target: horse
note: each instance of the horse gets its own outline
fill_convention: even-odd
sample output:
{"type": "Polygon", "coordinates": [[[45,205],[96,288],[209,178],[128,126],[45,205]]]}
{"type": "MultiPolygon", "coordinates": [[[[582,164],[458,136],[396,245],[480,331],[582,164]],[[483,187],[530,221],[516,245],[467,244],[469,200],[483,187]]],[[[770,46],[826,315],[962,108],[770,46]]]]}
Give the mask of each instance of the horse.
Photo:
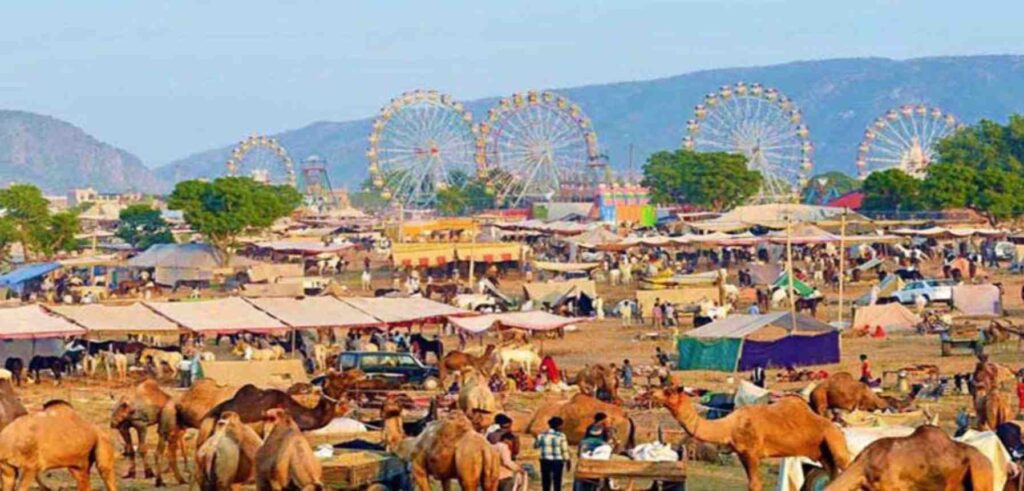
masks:
{"type": "Polygon", "coordinates": [[[417,333],[411,335],[409,341],[411,347],[414,353],[418,355],[422,361],[426,362],[427,357],[427,353],[433,353],[438,363],[442,359],[444,352],[443,342],[439,339],[430,340],[421,334],[417,333]]]}
{"type": "Polygon", "coordinates": [[[151,348],[145,348],[139,355],[139,362],[142,366],[149,362],[153,363],[157,378],[161,378],[163,373],[162,365],[166,364],[169,368],[173,377],[177,377],[180,363],[183,359],[183,355],[179,352],[167,351],[151,348]]]}
{"type": "Polygon", "coordinates": [[[450,303],[459,292],[459,285],[456,283],[432,284],[427,284],[425,294],[426,298],[431,299],[435,293],[440,294],[443,303],[450,303]]]}
{"type": "Polygon", "coordinates": [[[61,357],[51,356],[35,356],[30,361],[28,371],[34,375],[33,377],[37,384],[41,382],[40,372],[44,370],[50,370],[56,381],[60,382],[63,374],[67,369],[67,363],[65,359],[61,357]]]}
{"type": "Polygon", "coordinates": [[[17,357],[12,357],[5,359],[4,368],[12,373],[12,378],[18,387],[22,387],[22,379],[24,368],[24,363],[22,359],[17,357]]]}
{"type": "Polygon", "coordinates": [[[803,298],[797,298],[795,305],[795,309],[798,313],[804,311],[804,310],[809,311],[812,317],[816,317],[816,314],[818,306],[824,299],[824,297],[803,298]]]}
{"type": "Polygon", "coordinates": [[[497,349],[497,356],[500,363],[500,372],[503,378],[506,376],[507,367],[514,362],[522,366],[528,374],[533,366],[539,366],[541,360],[535,348],[531,346],[525,346],[523,347],[508,347],[497,349]]]}
{"type": "Polygon", "coordinates": [[[389,296],[396,293],[400,293],[400,290],[395,288],[379,288],[374,290],[374,297],[382,297],[389,296]]]}

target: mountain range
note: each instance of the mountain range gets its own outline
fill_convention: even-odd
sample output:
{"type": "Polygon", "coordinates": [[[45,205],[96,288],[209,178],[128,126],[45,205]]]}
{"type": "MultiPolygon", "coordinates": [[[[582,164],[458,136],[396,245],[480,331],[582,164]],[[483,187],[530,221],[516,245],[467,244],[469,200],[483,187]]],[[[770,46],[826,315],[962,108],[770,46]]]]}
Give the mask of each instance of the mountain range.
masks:
{"type": "MultiPolygon", "coordinates": [[[[631,159],[636,170],[654,151],[678,148],[696,104],[703,102],[705,94],[740,81],[776,88],[800,108],[814,144],[814,174],[836,170],[854,174],[857,147],[868,124],[889,109],[906,104],[924,104],[938,107],[969,124],[983,118],[1003,120],[1010,114],[1024,111],[1024,56],[994,55],[922,58],[906,60],[869,58],[804,61],[770,66],[705,70],[660,79],[552,89],[577,103],[591,119],[602,151],[616,169],[626,170],[631,159]]],[[[53,119],[14,112],[0,112],[0,179],[36,180],[46,188],[84,182],[105,190],[118,190],[126,187],[149,191],[153,187],[166,191],[179,179],[221,176],[234,145],[228,142],[222,147],[194,153],[149,171],[129,154],[89,139],[84,133],[71,140],[66,132],[74,128],[53,119]],[[108,172],[94,171],[100,163],[108,172]],[[13,133],[9,119],[23,120],[13,125],[13,133]]],[[[334,187],[356,187],[368,175],[365,152],[373,118],[341,122],[323,121],[273,135],[297,162],[315,153],[326,160],[334,187]]],[[[465,102],[477,122],[482,120],[498,98],[489,98],[465,102]]]]}

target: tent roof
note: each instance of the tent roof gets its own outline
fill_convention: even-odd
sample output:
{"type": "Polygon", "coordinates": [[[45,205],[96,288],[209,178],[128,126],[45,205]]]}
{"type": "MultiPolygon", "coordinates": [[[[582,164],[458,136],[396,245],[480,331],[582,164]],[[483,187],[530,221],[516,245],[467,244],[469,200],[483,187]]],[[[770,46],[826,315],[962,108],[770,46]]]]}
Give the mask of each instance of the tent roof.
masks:
{"type": "Polygon", "coordinates": [[[345,297],[337,299],[389,325],[408,324],[442,319],[448,316],[459,316],[472,315],[472,312],[420,297],[345,297]]]}
{"type": "Polygon", "coordinates": [[[354,247],[353,244],[346,242],[338,244],[324,244],[318,241],[290,240],[280,240],[282,241],[260,242],[255,244],[257,247],[283,253],[309,255],[338,253],[354,247]]]}
{"type": "Polygon", "coordinates": [[[476,334],[486,331],[494,327],[522,329],[532,331],[546,331],[558,329],[587,319],[564,317],[542,311],[528,311],[524,312],[516,312],[489,314],[472,317],[454,317],[448,319],[452,324],[461,329],[476,334]]]}
{"type": "Polygon", "coordinates": [[[142,305],[138,303],[122,306],[95,304],[68,306],[64,305],[50,306],[46,308],[82,326],[91,332],[128,332],[137,333],[160,332],[172,332],[180,330],[179,326],[142,305]]]}
{"type": "MultiPolygon", "coordinates": [[[[221,267],[221,254],[209,244],[193,243],[186,244],[157,244],[152,246],[145,251],[127,261],[128,267],[153,268],[157,267],[168,268],[214,269],[221,267]]],[[[231,261],[231,266],[246,266],[257,263],[256,261],[235,255],[231,261]]]]}
{"type": "Polygon", "coordinates": [[[39,277],[60,268],[59,262],[47,262],[27,265],[19,267],[7,273],[0,276],[0,285],[6,286],[16,284],[39,277]]]}
{"type": "Polygon", "coordinates": [[[86,330],[62,318],[48,313],[37,305],[24,306],[0,309],[0,339],[35,339],[59,337],[85,334],[86,330]]]}
{"type": "Polygon", "coordinates": [[[556,295],[560,297],[570,293],[583,293],[592,298],[596,297],[596,284],[593,280],[585,279],[576,279],[572,280],[525,283],[522,285],[527,297],[534,300],[540,300],[552,295],[556,295]]]}
{"type": "Polygon", "coordinates": [[[796,320],[796,331],[792,331],[793,325],[791,313],[787,312],[776,312],[760,315],[734,315],[711,323],[685,333],[683,336],[708,339],[724,338],[743,339],[756,339],[760,341],[768,341],[784,337],[788,335],[817,335],[836,330],[832,326],[811,317],[798,313],[796,320]]]}
{"type": "Polygon", "coordinates": [[[568,242],[575,243],[585,247],[594,247],[598,246],[618,243],[624,240],[620,236],[602,227],[597,227],[580,234],[564,239],[568,242]]]}
{"type": "Polygon", "coordinates": [[[262,332],[287,331],[288,326],[254,307],[243,299],[236,297],[190,302],[146,302],[145,305],[162,315],[190,330],[206,333],[232,333],[242,331],[262,332]]]}
{"type": "MultiPolygon", "coordinates": [[[[784,228],[788,223],[799,222],[808,222],[812,223],[836,219],[844,213],[845,209],[822,206],[799,204],[765,204],[759,205],[740,206],[714,219],[691,223],[692,226],[705,230],[720,231],[724,232],[741,230],[757,225],[769,228],[784,228]]],[[[846,212],[848,221],[857,222],[870,222],[867,218],[855,213],[846,212]]]]}
{"type": "Polygon", "coordinates": [[[352,306],[333,297],[307,297],[302,299],[290,298],[248,298],[247,301],[262,311],[296,328],[358,327],[374,326],[380,324],[379,320],[352,306]]]}
{"type": "Polygon", "coordinates": [[[854,316],[853,327],[858,328],[866,326],[868,327],[881,326],[889,331],[898,330],[909,330],[921,322],[921,318],[899,303],[892,302],[890,303],[861,307],[855,310],[854,316]]]}

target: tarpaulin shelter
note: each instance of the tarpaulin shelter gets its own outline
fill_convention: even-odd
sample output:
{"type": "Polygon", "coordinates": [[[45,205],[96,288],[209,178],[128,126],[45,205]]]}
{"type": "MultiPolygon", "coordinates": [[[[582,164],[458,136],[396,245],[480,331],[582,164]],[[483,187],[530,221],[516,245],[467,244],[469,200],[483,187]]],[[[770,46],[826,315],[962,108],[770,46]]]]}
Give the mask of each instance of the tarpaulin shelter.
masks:
{"type": "MultiPolygon", "coordinates": [[[[878,299],[887,298],[897,291],[901,290],[905,285],[904,281],[897,275],[893,274],[888,274],[878,285],[879,290],[878,299]]],[[[854,301],[855,305],[868,305],[870,302],[870,291],[869,291],[854,301]]]]}
{"type": "Polygon", "coordinates": [[[198,333],[209,334],[230,334],[239,332],[278,333],[290,330],[289,326],[259,310],[241,298],[234,297],[209,300],[178,302],[145,302],[146,306],[185,328],[198,333]]]}
{"type": "Polygon", "coordinates": [[[38,305],[23,306],[7,308],[0,308],[0,340],[13,339],[41,339],[58,337],[82,335],[86,333],[85,329],[61,317],[49,313],[38,305]]]}
{"type": "Polygon", "coordinates": [[[834,327],[803,314],[797,314],[795,322],[790,312],[774,312],[761,315],[734,315],[687,332],[678,341],[679,369],[689,370],[745,371],[758,367],[791,367],[837,363],[840,359],[840,334],[834,327]]]}
{"type": "Polygon", "coordinates": [[[209,244],[190,243],[188,244],[155,244],[142,253],[128,260],[127,266],[137,268],[151,268],[155,269],[154,281],[160,284],[173,286],[181,281],[209,281],[213,279],[215,270],[226,267],[231,268],[245,268],[259,263],[248,258],[233,255],[227,265],[222,254],[209,244]]]}
{"type": "MultiPolygon", "coordinates": [[[[793,279],[793,289],[796,294],[802,297],[808,297],[814,294],[815,289],[806,283],[795,277],[793,279]]],[[[787,289],[789,288],[789,278],[788,273],[782,273],[772,285],[773,287],[787,289]]]]}
{"type": "Polygon", "coordinates": [[[43,276],[61,267],[60,263],[56,262],[41,263],[25,265],[17,268],[0,276],[0,287],[4,287],[19,294],[23,293],[25,285],[34,280],[40,279],[43,276]]]}
{"type": "Polygon", "coordinates": [[[865,306],[856,309],[852,326],[854,329],[873,328],[880,325],[887,332],[911,330],[921,323],[921,318],[899,303],[893,302],[889,303],[865,306]]]}
{"type": "Polygon", "coordinates": [[[539,301],[551,296],[562,296],[573,293],[578,294],[584,294],[592,298],[596,298],[597,294],[596,289],[596,284],[593,280],[585,279],[567,280],[523,283],[523,289],[527,300],[532,300],[539,301]]]}
{"type": "Polygon", "coordinates": [[[806,223],[802,223],[790,227],[788,231],[784,230],[771,231],[768,235],[771,242],[778,244],[792,243],[798,245],[808,245],[840,242],[840,236],[828,232],[812,224],[806,223]]]}
{"type": "Polygon", "coordinates": [[[867,218],[859,214],[846,211],[841,208],[800,204],[764,204],[756,205],[740,206],[716,218],[709,220],[689,223],[692,227],[708,231],[730,232],[743,230],[756,226],[768,228],[781,229],[792,223],[814,223],[836,221],[845,213],[847,222],[871,222],[867,218]]]}
{"type": "Polygon", "coordinates": [[[74,305],[58,305],[45,307],[57,314],[66,318],[83,327],[91,334],[163,334],[181,331],[178,325],[139,303],[133,303],[119,306],[100,304],[74,305]]]}
{"type": "Polygon", "coordinates": [[[404,326],[416,324],[442,322],[451,316],[459,316],[474,315],[474,312],[462,309],[420,297],[398,297],[394,298],[384,297],[345,297],[337,299],[373,317],[390,326],[404,326]]]}
{"type": "Polygon", "coordinates": [[[616,234],[604,228],[598,227],[568,238],[564,239],[566,242],[573,243],[586,248],[595,248],[607,245],[613,245],[621,242],[623,238],[616,234]]]}
{"type": "Polygon", "coordinates": [[[353,328],[375,326],[382,324],[378,319],[352,306],[333,297],[323,296],[322,297],[290,298],[248,298],[246,301],[275,318],[295,328],[304,329],[327,328],[353,328]]]}
{"type": "Polygon", "coordinates": [[[516,312],[489,314],[471,317],[450,317],[449,322],[456,327],[472,334],[479,334],[493,328],[502,329],[519,329],[529,331],[548,331],[560,329],[572,324],[588,320],[584,318],[565,317],[542,311],[527,311],[523,312],[516,312]]]}
{"type": "Polygon", "coordinates": [[[957,285],[952,288],[952,303],[954,308],[967,315],[978,316],[997,316],[1002,314],[1001,292],[997,286],[989,284],[979,285],[957,285]]]}

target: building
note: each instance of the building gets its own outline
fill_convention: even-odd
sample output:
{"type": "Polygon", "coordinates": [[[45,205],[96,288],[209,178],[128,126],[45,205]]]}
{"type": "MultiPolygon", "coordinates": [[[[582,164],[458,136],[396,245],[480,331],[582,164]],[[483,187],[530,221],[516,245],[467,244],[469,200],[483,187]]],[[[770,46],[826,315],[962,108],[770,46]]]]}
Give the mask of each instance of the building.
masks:
{"type": "Polygon", "coordinates": [[[74,188],[68,191],[67,196],[67,206],[72,207],[87,203],[101,204],[106,203],[127,204],[140,202],[143,198],[143,194],[139,192],[111,193],[103,193],[97,192],[94,188],[89,187],[85,188],[74,188]]]}

